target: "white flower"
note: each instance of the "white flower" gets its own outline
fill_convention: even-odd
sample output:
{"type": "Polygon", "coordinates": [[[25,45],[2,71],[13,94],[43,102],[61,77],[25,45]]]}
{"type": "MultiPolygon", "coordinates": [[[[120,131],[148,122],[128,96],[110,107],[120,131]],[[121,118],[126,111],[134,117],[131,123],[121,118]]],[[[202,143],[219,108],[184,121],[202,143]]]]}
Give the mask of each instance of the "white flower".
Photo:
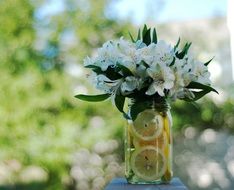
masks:
{"type": "Polygon", "coordinates": [[[102,71],[106,71],[109,66],[115,66],[117,62],[119,62],[121,58],[118,50],[115,45],[115,42],[109,41],[104,44],[103,43],[103,47],[98,49],[98,57],[96,57],[94,61],[94,65],[95,65],[101,68],[102,71]]]}
{"type": "Polygon", "coordinates": [[[149,75],[153,80],[152,84],[151,84],[146,92],[147,95],[152,95],[156,93],[156,92],[161,96],[165,96],[164,91],[166,89],[168,90],[172,88],[174,84],[174,81],[175,77],[171,69],[165,65],[160,64],[156,63],[157,64],[153,64],[151,67],[147,69],[147,72],[149,75]]]}
{"type": "Polygon", "coordinates": [[[172,99],[180,98],[182,99],[186,97],[191,98],[195,97],[192,91],[186,88],[191,82],[198,82],[206,85],[211,83],[209,79],[210,75],[206,66],[194,58],[190,50],[188,52],[183,59],[179,59],[175,55],[176,50],[172,47],[163,41],[158,41],[158,44],[152,43],[148,45],[148,46],[140,40],[135,43],[120,38],[119,40],[106,42],[97,52],[97,56],[93,58],[87,57],[84,60],[84,65],[89,67],[96,73],[92,77],[97,89],[104,91],[106,93],[111,94],[112,100],[120,93],[124,96],[135,92],[142,89],[147,89],[145,93],[147,95],[153,95],[157,93],[160,97],[168,96],[172,99]],[[113,75],[112,74],[118,78],[117,80],[112,80],[108,77],[113,75]],[[129,75],[124,67],[128,68],[132,72],[129,75]],[[97,66],[102,70],[96,70],[91,66],[97,66]]]}
{"type": "Polygon", "coordinates": [[[183,58],[185,59],[180,59],[176,58],[175,61],[174,65],[172,66],[174,70],[174,72],[176,72],[175,76],[176,74],[177,76],[177,82],[182,83],[182,82],[179,82],[178,80],[183,80],[183,83],[184,83],[183,86],[187,86],[189,83],[195,79],[194,74],[192,72],[193,62],[192,60],[194,59],[183,58]],[[180,76],[181,75],[183,76],[180,76]]]}
{"type": "Polygon", "coordinates": [[[121,85],[121,93],[124,94],[128,94],[132,93],[132,91],[136,89],[140,89],[142,84],[142,80],[139,78],[137,78],[133,76],[128,76],[130,77],[126,77],[124,82],[121,85]]]}
{"type": "Polygon", "coordinates": [[[197,80],[195,81],[206,85],[210,84],[210,78],[209,80],[210,75],[209,70],[208,72],[207,66],[203,65],[205,64],[199,61],[194,61],[194,63],[192,71],[196,78],[197,80]]]}
{"type": "Polygon", "coordinates": [[[94,83],[96,84],[96,88],[105,92],[111,94],[115,93],[117,89],[118,89],[122,82],[122,80],[121,79],[117,80],[111,80],[104,75],[99,74],[101,75],[96,75],[96,77],[94,79],[94,83]]]}
{"type": "Polygon", "coordinates": [[[116,40],[116,44],[118,48],[120,51],[120,53],[126,54],[125,50],[126,51],[128,49],[136,49],[135,46],[135,44],[130,42],[131,41],[124,40],[124,39],[122,36],[117,42],[116,40]]]}
{"type": "Polygon", "coordinates": [[[140,62],[141,61],[139,56],[136,55],[136,48],[135,44],[131,43],[130,42],[123,39],[123,38],[119,38],[121,39],[115,42],[116,52],[118,52],[118,64],[120,64],[126,67],[133,73],[135,73],[136,68],[136,64],[140,62]]]}
{"type": "Polygon", "coordinates": [[[117,43],[118,51],[119,49],[119,54],[120,58],[119,63],[120,64],[126,67],[133,73],[137,72],[136,71],[136,65],[140,63],[141,59],[141,56],[137,54],[137,50],[135,44],[131,43],[127,41],[123,40],[123,38],[121,38],[117,43]]]}
{"type": "Polygon", "coordinates": [[[133,62],[131,57],[125,57],[125,59],[124,59],[119,63],[122,65],[127,68],[134,74],[136,73],[136,64],[133,62]]]}
{"type": "Polygon", "coordinates": [[[173,87],[170,89],[170,96],[176,96],[176,93],[183,90],[184,86],[183,72],[181,70],[175,69],[174,70],[174,74],[175,78],[173,87]]]}
{"type": "Polygon", "coordinates": [[[148,46],[146,46],[137,50],[137,55],[141,57],[143,61],[147,63],[149,65],[151,65],[154,60],[156,60],[156,55],[155,51],[156,47],[156,44],[153,43],[148,46]]]}
{"type": "Polygon", "coordinates": [[[191,68],[190,65],[186,64],[183,68],[183,72],[184,86],[188,86],[190,82],[194,81],[195,79],[194,73],[193,73],[191,68]]]}
{"type": "Polygon", "coordinates": [[[170,90],[169,94],[172,99],[180,98],[185,97],[184,87],[186,87],[192,80],[193,76],[191,73],[191,68],[192,66],[187,63],[187,59],[180,59],[176,58],[173,66],[171,66],[173,70],[175,78],[174,83],[174,85],[170,90]]]}
{"type": "Polygon", "coordinates": [[[174,56],[174,51],[172,47],[164,42],[165,41],[159,41],[157,44],[153,43],[152,43],[148,46],[138,49],[138,54],[140,54],[143,60],[149,65],[150,65],[154,62],[156,62],[160,63],[165,64],[168,66],[172,63],[174,56]]]}
{"type": "Polygon", "coordinates": [[[166,41],[159,41],[156,45],[155,53],[157,58],[157,60],[159,63],[166,64],[168,66],[172,63],[174,56],[175,53],[174,52],[173,48],[169,45],[164,42],[166,41]]]}

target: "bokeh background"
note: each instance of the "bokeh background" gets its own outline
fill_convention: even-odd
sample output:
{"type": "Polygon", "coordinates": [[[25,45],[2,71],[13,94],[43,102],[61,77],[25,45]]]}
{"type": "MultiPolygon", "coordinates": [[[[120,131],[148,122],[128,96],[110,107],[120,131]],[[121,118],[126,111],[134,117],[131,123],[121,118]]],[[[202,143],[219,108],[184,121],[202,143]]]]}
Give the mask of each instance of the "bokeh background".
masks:
{"type": "Polygon", "coordinates": [[[106,40],[116,39],[122,36],[128,39],[128,30],[135,35],[138,28],[142,27],[144,23],[157,28],[159,38],[175,44],[180,35],[183,43],[193,41],[193,50],[201,61],[206,61],[215,56],[214,60],[209,66],[214,87],[218,89],[219,95],[211,94],[199,101],[195,105],[177,101],[171,105],[174,122],[174,173],[192,190],[234,190],[234,88],[231,58],[231,50],[230,31],[233,31],[231,20],[227,26],[227,14],[228,6],[226,0],[127,0],[1,0],[0,5],[0,190],[9,190],[102,190],[109,181],[115,177],[124,175],[123,144],[125,122],[120,113],[113,107],[109,101],[94,104],[80,101],[73,97],[78,93],[95,93],[95,90],[86,78],[87,71],[83,70],[82,61],[85,56],[94,54],[97,48],[101,46],[106,40]]]}

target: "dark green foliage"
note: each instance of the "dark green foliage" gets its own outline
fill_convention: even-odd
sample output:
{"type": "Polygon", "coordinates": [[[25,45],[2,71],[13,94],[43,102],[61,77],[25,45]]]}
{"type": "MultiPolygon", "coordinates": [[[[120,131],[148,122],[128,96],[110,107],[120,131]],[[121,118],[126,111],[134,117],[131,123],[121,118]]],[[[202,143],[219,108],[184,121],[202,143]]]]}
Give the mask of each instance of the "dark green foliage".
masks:
{"type": "Polygon", "coordinates": [[[218,92],[213,88],[207,85],[202,84],[197,82],[192,82],[185,88],[194,89],[199,89],[206,90],[210,92],[212,91],[217,93],[218,95],[218,92]]]}
{"type": "Polygon", "coordinates": [[[151,108],[152,104],[150,102],[146,101],[135,101],[137,102],[133,102],[132,106],[131,104],[130,113],[131,119],[134,121],[137,117],[138,114],[146,109],[147,109],[151,108]]]}
{"type": "Polygon", "coordinates": [[[174,45],[174,49],[175,51],[178,47],[180,43],[180,38],[179,38],[175,46],[174,45]]]}
{"type": "Polygon", "coordinates": [[[166,99],[161,97],[157,94],[150,96],[143,94],[145,93],[141,93],[143,92],[139,93],[135,96],[132,99],[131,106],[129,107],[130,111],[130,116],[132,120],[135,120],[138,114],[143,111],[147,109],[153,108],[159,111],[160,112],[166,112],[168,108],[168,103],[166,99]]]}
{"type": "Polygon", "coordinates": [[[224,103],[220,104],[216,104],[213,100],[205,98],[203,99],[198,101],[198,102],[195,107],[193,104],[183,101],[176,101],[178,102],[172,104],[172,109],[171,109],[173,117],[173,126],[175,130],[179,133],[183,129],[189,126],[191,126],[195,127],[199,130],[203,130],[207,128],[212,128],[218,130],[222,130],[224,129],[232,133],[234,132],[234,120],[230,121],[229,119],[231,118],[234,113],[234,101],[231,99],[227,99],[224,103]]]}
{"type": "Polygon", "coordinates": [[[89,65],[85,66],[85,68],[89,68],[93,70],[96,74],[102,74],[103,72],[100,67],[93,65],[89,65]]]}
{"type": "Polygon", "coordinates": [[[186,97],[181,100],[189,101],[190,102],[195,101],[201,98],[205,95],[210,92],[214,92],[218,94],[218,92],[213,88],[209,86],[201,84],[201,83],[196,82],[192,82],[185,88],[191,89],[191,91],[194,95],[194,98],[190,98],[186,97]],[[201,91],[196,91],[192,89],[197,89],[195,90],[199,89],[201,91]]]}
{"type": "Polygon", "coordinates": [[[156,44],[158,39],[157,37],[157,33],[155,28],[154,27],[152,31],[151,32],[151,28],[147,28],[147,25],[144,25],[144,27],[142,31],[142,33],[140,29],[138,31],[137,39],[135,40],[131,34],[130,32],[129,34],[132,41],[133,42],[135,43],[136,42],[139,40],[140,40],[148,46],[149,45],[152,43],[155,43],[156,44]]]}
{"type": "Polygon", "coordinates": [[[117,108],[120,112],[124,113],[124,109],[123,111],[125,101],[125,97],[123,96],[119,93],[117,94],[116,94],[114,99],[115,103],[115,104],[117,108]]]}
{"type": "MultiPolygon", "coordinates": [[[[181,52],[176,52],[176,57],[180,59],[183,59],[184,57],[187,53],[192,43],[186,43],[183,48],[181,52]]],[[[179,39],[177,43],[179,44],[180,40],[179,39]]]]}
{"type": "Polygon", "coordinates": [[[146,29],[148,30],[145,32],[145,35],[144,33],[142,38],[144,39],[142,40],[147,46],[151,44],[151,29],[146,29]]]}
{"type": "Polygon", "coordinates": [[[140,40],[141,38],[141,29],[138,30],[137,40],[140,40]]]}
{"type": "Polygon", "coordinates": [[[26,0],[10,0],[8,1],[0,1],[0,21],[1,25],[0,30],[0,56],[1,64],[0,62],[1,69],[7,69],[8,72],[16,74],[17,73],[23,72],[26,68],[36,64],[39,59],[37,52],[33,49],[34,41],[36,37],[36,32],[33,27],[34,23],[33,15],[34,7],[26,0]]]}
{"type": "Polygon", "coordinates": [[[92,95],[84,95],[81,94],[74,96],[79,99],[84,101],[95,102],[103,101],[110,97],[110,95],[108,94],[92,95]]]}
{"type": "MultiPolygon", "coordinates": [[[[91,11],[85,12],[77,5],[77,1],[65,1],[65,10],[53,16],[49,15],[44,18],[39,18],[36,11],[47,2],[41,1],[11,0],[0,1],[0,61],[0,92],[1,121],[0,132],[0,142],[1,152],[0,165],[9,167],[1,171],[1,173],[7,172],[7,177],[1,176],[1,184],[0,189],[28,189],[59,190],[66,189],[70,179],[70,166],[73,155],[81,147],[91,147],[95,142],[109,138],[120,138],[123,124],[120,116],[111,117],[118,114],[111,108],[110,102],[103,102],[101,106],[92,105],[75,100],[74,93],[75,86],[86,87],[91,91],[84,73],[81,77],[73,77],[64,70],[68,64],[81,64],[84,57],[110,38],[118,38],[124,35],[123,31],[132,28],[126,24],[118,24],[114,21],[106,18],[103,13],[107,1],[84,1],[91,4],[91,11]],[[29,181],[23,181],[31,177],[29,173],[23,177],[24,169],[29,166],[36,166],[44,170],[49,177],[38,183],[36,179],[29,181]],[[97,129],[90,129],[90,121],[95,115],[100,118],[104,118],[105,124],[97,129]],[[75,36],[70,47],[62,37],[75,36]],[[10,169],[10,160],[20,165],[19,170],[10,169]]],[[[94,72],[101,72],[101,68],[93,67],[94,72]]],[[[120,76],[109,76],[115,78],[120,76]]]]}
{"type": "Polygon", "coordinates": [[[157,35],[155,27],[153,30],[153,37],[152,42],[156,44],[157,42],[157,35]]]}
{"type": "Polygon", "coordinates": [[[203,64],[206,66],[208,66],[210,62],[214,59],[214,57],[205,63],[203,64]]]}
{"type": "Polygon", "coordinates": [[[117,69],[118,67],[121,71],[124,77],[131,76],[133,76],[133,73],[126,67],[120,64],[115,65],[117,66],[117,69]]]}

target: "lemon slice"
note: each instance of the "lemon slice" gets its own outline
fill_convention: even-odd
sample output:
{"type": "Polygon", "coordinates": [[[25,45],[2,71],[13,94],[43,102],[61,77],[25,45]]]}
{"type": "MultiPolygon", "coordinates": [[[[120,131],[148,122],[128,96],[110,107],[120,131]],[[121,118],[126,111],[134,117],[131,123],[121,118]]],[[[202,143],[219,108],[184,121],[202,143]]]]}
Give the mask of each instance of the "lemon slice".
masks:
{"type": "Polygon", "coordinates": [[[163,131],[160,136],[159,136],[152,140],[148,141],[143,140],[141,139],[135,138],[133,139],[133,143],[136,148],[146,146],[154,146],[152,147],[163,149],[163,146],[164,148],[167,144],[167,135],[165,131],[163,131]]]}
{"type": "Polygon", "coordinates": [[[146,110],[140,113],[139,113],[136,119],[132,124],[131,126],[132,128],[132,132],[135,136],[144,140],[152,140],[159,136],[162,132],[163,128],[163,119],[161,115],[155,113],[155,111],[151,110],[146,110]]]}
{"type": "Polygon", "coordinates": [[[166,169],[166,161],[164,156],[160,149],[157,149],[152,146],[145,146],[133,152],[131,159],[131,166],[134,173],[140,178],[147,181],[157,180],[161,178],[164,174],[166,169]]]}

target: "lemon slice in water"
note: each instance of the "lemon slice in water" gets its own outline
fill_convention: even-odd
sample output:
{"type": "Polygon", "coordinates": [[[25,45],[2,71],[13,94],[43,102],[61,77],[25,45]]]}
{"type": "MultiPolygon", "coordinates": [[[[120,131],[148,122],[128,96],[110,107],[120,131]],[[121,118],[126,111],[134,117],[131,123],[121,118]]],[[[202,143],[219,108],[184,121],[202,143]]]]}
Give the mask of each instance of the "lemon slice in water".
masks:
{"type": "Polygon", "coordinates": [[[136,148],[146,146],[154,146],[156,148],[164,149],[162,148],[165,147],[167,144],[167,133],[164,131],[163,131],[160,136],[157,137],[152,140],[146,141],[141,139],[135,138],[133,139],[133,143],[136,148]]]}
{"type": "Polygon", "coordinates": [[[146,110],[140,113],[139,113],[136,119],[132,124],[131,126],[132,128],[132,133],[137,137],[147,141],[148,140],[152,140],[159,136],[162,132],[163,128],[163,119],[161,115],[157,114],[155,114],[155,111],[151,110],[146,110]]]}
{"type": "Polygon", "coordinates": [[[131,167],[134,173],[140,178],[147,181],[158,180],[164,175],[166,168],[166,161],[164,156],[160,149],[157,149],[152,146],[146,146],[139,149],[134,152],[133,153],[131,157],[131,167]]]}

